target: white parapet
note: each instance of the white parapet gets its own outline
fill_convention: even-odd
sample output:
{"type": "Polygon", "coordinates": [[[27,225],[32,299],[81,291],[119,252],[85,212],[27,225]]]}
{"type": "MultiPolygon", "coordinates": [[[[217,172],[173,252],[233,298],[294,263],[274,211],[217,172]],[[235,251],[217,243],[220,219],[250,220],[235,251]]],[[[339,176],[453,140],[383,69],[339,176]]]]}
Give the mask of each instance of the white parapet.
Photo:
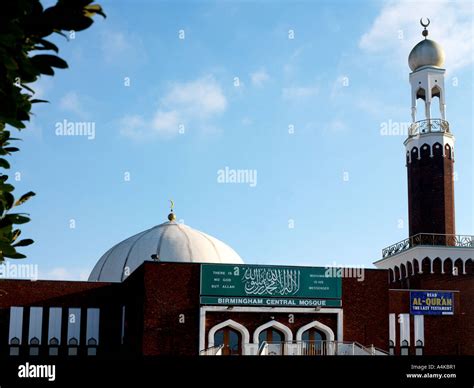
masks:
{"type": "Polygon", "coordinates": [[[455,247],[434,245],[436,246],[415,246],[375,262],[374,263],[375,266],[380,269],[390,269],[394,270],[397,266],[400,270],[402,263],[406,268],[408,263],[411,263],[412,273],[407,274],[409,276],[414,275],[415,267],[414,263],[417,262],[418,266],[418,273],[422,273],[422,261],[427,258],[430,262],[430,270],[433,274],[433,261],[436,259],[440,259],[442,264],[442,272],[443,274],[444,262],[449,259],[450,259],[454,265],[456,261],[461,260],[463,264],[462,273],[466,274],[466,265],[467,261],[472,260],[474,256],[474,247],[455,247]]]}

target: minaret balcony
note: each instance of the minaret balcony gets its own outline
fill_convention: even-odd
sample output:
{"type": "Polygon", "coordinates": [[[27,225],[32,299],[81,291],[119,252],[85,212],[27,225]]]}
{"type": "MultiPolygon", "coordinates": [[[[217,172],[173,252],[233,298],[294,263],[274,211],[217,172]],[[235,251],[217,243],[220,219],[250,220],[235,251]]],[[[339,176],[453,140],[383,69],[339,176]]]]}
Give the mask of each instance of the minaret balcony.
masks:
{"type": "Polygon", "coordinates": [[[390,246],[382,250],[382,258],[384,259],[398,254],[411,248],[419,246],[432,246],[456,248],[474,248],[474,236],[472,235],[437,234],[426,234],[417,234],[390,246]]]}
{"type": "Polygon", "coordinates": [[[441,119],[426,119],[424,120],[420,120],[415,122],[410,125],[409,130],[409,138],[429,133],[450,133],[449,122],[445,120],[441,119]]]}

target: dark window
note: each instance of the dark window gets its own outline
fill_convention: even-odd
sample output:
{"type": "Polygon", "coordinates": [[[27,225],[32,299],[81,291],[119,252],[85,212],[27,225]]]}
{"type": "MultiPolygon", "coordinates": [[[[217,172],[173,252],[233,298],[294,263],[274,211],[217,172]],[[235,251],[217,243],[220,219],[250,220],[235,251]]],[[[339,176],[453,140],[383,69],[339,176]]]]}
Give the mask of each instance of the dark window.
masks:
{"type": "Polygon", "coordinates": [[[216,346],[223,345],[222,352],[223,355],[236,355],[241,354],[241,348],[242,346],[241,341],[241,337],[240,333],[233,329],[229,327],[225,327],[215,333],[214,340],[214,345],[216,346]]]}
{"type": "Polygon", "coordinates": [[[409,355],[409,344],[407,340],[403,340],[405,341],[402,341],[401,350],[401,355],[409,355]]]}
{"type": "Polygon", "coordinates": [[[415,355],[423,355],[423,341],[419,340],[417,340],[416,343],[415,351],[415,355]]]}

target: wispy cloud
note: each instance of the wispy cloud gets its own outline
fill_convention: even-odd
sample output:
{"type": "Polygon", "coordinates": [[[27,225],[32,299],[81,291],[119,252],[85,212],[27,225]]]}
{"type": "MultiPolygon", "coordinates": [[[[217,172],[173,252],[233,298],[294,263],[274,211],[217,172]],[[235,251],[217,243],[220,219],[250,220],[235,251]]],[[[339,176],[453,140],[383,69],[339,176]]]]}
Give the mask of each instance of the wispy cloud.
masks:
{"type": "Polygon", "coordinates": [[[63,96],[59,101],[59,105],[62,110],[72,113],[80,117],[84,117],[87,116],[86,110],[84,109],[83,104],[80,98],[76,92],[70,91],[63,96]]]}
{"type": "Polygon", "coordinates": [[[189,126],[198,127],[207,132],[206,128],[214,127],[208,121],[226,110],[227,106],[227,100],[220,86],[212,76],[209,75],[193,81],[185,83],[176,83],[172,85],[169,91],[159,103],[158,109],[154,113],[151,118],[147,119],[139,115],[128,115],[123,117],[120,121],[120,130],[122,135],[137,140],[141,140],[153,138],[158,136],[167,137],[171,137],[177,135],[180,130],[185,130],[189,126]]]}
{"type": "Polygon", "coordinates": [[[388,2],[384,5],[368,31],[361,36],[359,43],[360,48],[371,53],[377,52],[389,54],[391,58],[396,59],[397,67],[400,60],[406,61],[410,49],[422,38],[421,33],[422,28],[418,22],[421,17],[430,17],[429,36],[443,46],[446,54],[446,71],[454,71],[469,65],[473,62],[473,55],[474,47],[472,23],[473,13],[472,3],[468,1],[455,2],[447,0],[414,2],[409,0],[397,0],[388,2]]]}
{"type": "Polygon", "coordinates": [[[141,38],[130,32],[124,31],[104,30],[101,35],[101,46],[103,57],[106,63],[118,65],[128,65],[131,63],[138,63],[143,62],[146,58],[146,52],[144,44],[141,38]]]}
{"type": "Polygon", "coordinates": [[[318,93],[319,89],[318,87],[314,86],[292,86],[294,87],[283,88],[282,91],[282,98],[286,100],[297,100],[306,98],[314,96],[318,93]]]}
{"type": "Polygon", "coordinates": [[[261,87],[267,82],[270,78],[268,74],[265,69],[261,69],[257,71],[250,74],[251,78],[251,81],[254,86],[261,87]]]}

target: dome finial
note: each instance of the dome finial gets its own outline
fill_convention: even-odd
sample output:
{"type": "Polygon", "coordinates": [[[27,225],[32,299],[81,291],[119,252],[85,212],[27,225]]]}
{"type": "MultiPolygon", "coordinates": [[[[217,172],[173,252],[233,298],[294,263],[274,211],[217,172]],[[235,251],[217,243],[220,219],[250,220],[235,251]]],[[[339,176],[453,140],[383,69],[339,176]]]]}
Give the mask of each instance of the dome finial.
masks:
{"type": "Polygon", "coordinates": [[[428,27],[430,23],[430,19],[426,17],[427,21],[426,23],[423,22],[423,18],[420,19],[420,24],[424,27],[424,31],[423,29],[422,34],[425,38],[426,39],[428,35],[428,32],[427,27],[428,27]]]}
{"type": "Polygon", "coordinates": [[[174,201],[172,200],[170,200],[170,212],[168,216],[168,220],[171,222],[176,220],[176,217],[173,211],[174,207],[174,201]]]}

